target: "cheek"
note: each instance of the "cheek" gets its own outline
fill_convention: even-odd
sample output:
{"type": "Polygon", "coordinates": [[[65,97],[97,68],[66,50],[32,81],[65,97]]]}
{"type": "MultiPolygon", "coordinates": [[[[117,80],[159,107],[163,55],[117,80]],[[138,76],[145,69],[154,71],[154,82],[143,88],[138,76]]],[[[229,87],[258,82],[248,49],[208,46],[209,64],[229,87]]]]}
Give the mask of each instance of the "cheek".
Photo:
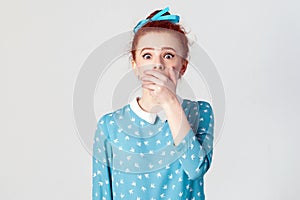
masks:
{"type": "Polygon", "coordinates": [[[175,69],[176,71],[180,71],[183,65],[184,64],[180,61],[176,61],[178,62],[174,63],[175,69]]]}
{"type": "Polygon", "coordinates": [[[153,61],[141,58],[136,58],[137,67],[138,66],[143,66],[141,65],[151,64],[153,61]]]}

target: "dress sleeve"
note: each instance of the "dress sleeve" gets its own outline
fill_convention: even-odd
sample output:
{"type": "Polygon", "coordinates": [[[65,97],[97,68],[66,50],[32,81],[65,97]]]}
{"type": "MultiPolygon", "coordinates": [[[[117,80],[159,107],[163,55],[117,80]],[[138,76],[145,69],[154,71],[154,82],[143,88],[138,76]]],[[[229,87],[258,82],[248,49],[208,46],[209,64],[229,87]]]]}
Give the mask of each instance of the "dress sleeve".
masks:
{"type": "Polygon", "coordinates": [[[198,107],[199,105],[198,113],[198,117],[196,121],[197,125],[196,133],[191,127],[188,133],[183,140],[178,146],[178,148],[182,148],[183,145],[188,145],[187,149],[183,155],[179,158],[179,162],[180,162],[184,170],[190,179],[194,180],[200,177],[203,177],[208,170],[211,164],[212,160],[213,151],[214,125],[214,116],[213,111],[211,106],[208,102],[202,101],[198,101],[198,107]]]}
{"type": "Polygon", "coordinates": [[[105,127],[105,121],[103,117],[98,121],[98,122],[94,137],[93,149],[92,168],[92,200],[110,200],[114,198],[112,198],[111,185],[112,181],[111,180],[111,173],[109,165],[109,148],[108,144],[109,144],[108,140],[106,136],[107,135],[105,127]]]}

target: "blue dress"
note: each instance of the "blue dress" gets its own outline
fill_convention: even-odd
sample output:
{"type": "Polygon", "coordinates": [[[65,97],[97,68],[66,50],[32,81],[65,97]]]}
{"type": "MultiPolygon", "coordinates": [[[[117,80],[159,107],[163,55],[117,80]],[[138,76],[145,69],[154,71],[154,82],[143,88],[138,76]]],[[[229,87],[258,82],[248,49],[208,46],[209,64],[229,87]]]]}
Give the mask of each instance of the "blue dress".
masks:
{"type": "Polygon", "coordinates": [[[211,105],[205,101],[193,101],[184,99],[181,104],[184,111],[191,126],[191,128],[188,133],[178,146],[174,146],[172,135],[167,121],[161,120],[158,116],[152,124],[133,110],[129,104],[113,112],[104,115],[99,119],[94,137],[92,168],[92,200],[99,200],[123,199],[130,200],[158,200],[162,199],[169,200],[205,200],[203,176],[210,167],[212,161],[213,149],[214,116],[211,105]]]}

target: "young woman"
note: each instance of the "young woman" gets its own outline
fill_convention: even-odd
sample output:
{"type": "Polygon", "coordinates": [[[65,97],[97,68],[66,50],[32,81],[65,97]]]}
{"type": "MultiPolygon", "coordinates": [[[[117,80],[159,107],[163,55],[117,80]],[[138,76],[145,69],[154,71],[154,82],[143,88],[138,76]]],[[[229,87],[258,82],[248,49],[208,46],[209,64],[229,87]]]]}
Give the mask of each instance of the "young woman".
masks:
{"type": "Polygon", "coordinates": [[[213,145],[214,118],[212,106],[207,101],[194,101],[182,98],[175,93],[178,79],[185,74],[188,64],[188,40],[182,27],[178,24],[179,16],[170,14],[167,9],[158,10],[149,15],[145,20],[140,21],[134,29],[134,35],[131,52],[132,56],[132,66],[135,73],[142,82],[142,96],[136,98],[127,105],[111,113],[106,114],[99,119],[94,139],[93,154],[93,181],[92,196],[93,200],[126,199],[130,200],[187,199],[205,199],[203,178],[212,163],[213,145]]]}

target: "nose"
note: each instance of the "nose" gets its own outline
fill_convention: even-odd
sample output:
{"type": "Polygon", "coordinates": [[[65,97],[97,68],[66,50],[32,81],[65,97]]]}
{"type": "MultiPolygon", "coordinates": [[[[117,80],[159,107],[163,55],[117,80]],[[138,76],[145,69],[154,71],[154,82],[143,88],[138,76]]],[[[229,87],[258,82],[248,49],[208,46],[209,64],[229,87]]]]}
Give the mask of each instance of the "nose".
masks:
{"type": "Polygon", "coordinates": [[[163,60],[159,54],[155,56],[154,60],[154,64],[153,69],[158,70],[162,70],[162,72],[165,68],[163,60]]]}
{"type": "Polygon", "coordinates": [[[158,69],[163,71],[165,69],[164,65],[160,64],[155,64],[153,68],[154,69],[158,69]]]}

